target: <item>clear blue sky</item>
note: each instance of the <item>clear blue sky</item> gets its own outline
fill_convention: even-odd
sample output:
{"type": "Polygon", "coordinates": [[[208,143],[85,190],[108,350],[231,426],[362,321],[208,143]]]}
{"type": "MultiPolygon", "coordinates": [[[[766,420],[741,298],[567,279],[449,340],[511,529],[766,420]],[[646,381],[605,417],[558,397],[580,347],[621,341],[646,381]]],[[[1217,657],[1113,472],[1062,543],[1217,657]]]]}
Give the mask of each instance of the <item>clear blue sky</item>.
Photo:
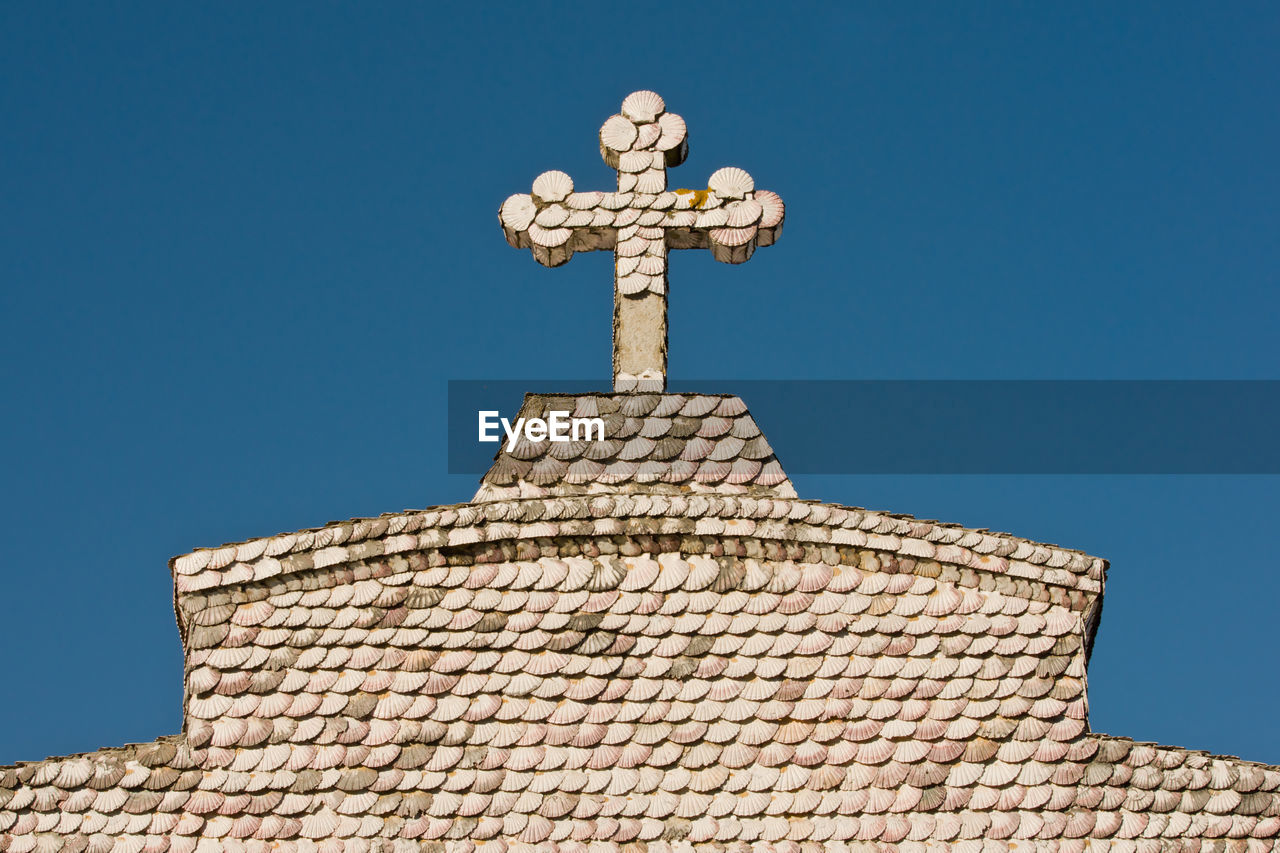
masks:
{"type": "MultiPolygon", "coordinates": [[[[789,203],[785,237],[741,268],[684,252],[672,264],[672,374],[759,378],[1277,378],[1280,11],[1265,4],[961,4],[628,6],[545,4],[5,4],[0,7],[0,310],[3,553],[0,574],[0,763],[154,738],[180,728],[181,660],[165,560],[189,549],[398,509],[468,500],[475,480],[445,475],[443,409],[448,378],[595,377],[607,388],[611,271],[604,253],[546,271],[502,241],[496,207],[548,167],[568,170],[582,188],[608,188],[594,133],[629,90],[655,88],[690,125],[691,155],[673,181],[698,186],[720,165],[741,165],[789,203]]],[[[1103,623],[1091,671],[1092,724],[1101,731],[1280,763],[1276,620],[1280,598],[1275,539],[1280,477],[799,477],[801,495],[986,527],[1086,550],[1113,560],[1103,623]]],[[[815,424],[818,441],[839,441],[840,424],[815,424]]]]}

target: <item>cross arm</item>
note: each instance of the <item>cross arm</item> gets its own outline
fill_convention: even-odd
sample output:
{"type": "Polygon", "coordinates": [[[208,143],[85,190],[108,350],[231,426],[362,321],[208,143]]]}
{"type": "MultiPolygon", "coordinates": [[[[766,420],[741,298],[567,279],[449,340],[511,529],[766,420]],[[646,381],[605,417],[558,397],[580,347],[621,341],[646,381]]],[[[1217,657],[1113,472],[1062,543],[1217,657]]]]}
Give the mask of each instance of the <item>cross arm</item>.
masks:
{"type": "Polygon", "coordinates": [[[738,264],[749,259],[757,246],[771,246],[781,233],[786,206],[775,192],[755,189],[751,175],[732,166],[713,173],[706,190],[678,190],[655,193],[627,192],[574,192],[571,177],[560,171],[545,172],[535,179],[531,193],[511,195],[500,207],[499,219],[508,243],[515,248],[529,248],[539,262],[551,268],[566,263],[576,251],[617,250],[619,258],[619,284],[625,289],[623,277],[637,271],[649,275],[661,274],[659,270],[641,271],[627,259],[640,257],[649,241],[661,238],[670,249],[709,248],[717,260],[738,264]]]}

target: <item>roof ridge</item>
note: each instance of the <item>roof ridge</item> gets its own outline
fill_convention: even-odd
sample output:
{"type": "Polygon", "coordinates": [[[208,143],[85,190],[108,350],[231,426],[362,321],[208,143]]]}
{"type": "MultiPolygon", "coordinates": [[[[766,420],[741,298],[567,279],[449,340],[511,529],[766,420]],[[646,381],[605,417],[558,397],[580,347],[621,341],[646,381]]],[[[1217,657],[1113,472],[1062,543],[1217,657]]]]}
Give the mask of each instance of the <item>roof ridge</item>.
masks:
{"type": "Polygon", "coordinates": [[[71,760],[122,757],[126,760],[136,757],[140,749],[163,743],[181,744],[185,742],[185,734],[160,735],[154,740],[103,747],[85,752],[49,756],[45,758],[28,761],[17,761],[11,764],[0,765],[0,773],[7,771],[17,771],[27,768],[71,760]]]}
{"type": "MultiPolygon", "coordinates": [[[[479,503],[472,502],[432,505],[426,507],[330,521],[322,525],[208,546],[201,546],[171,558],[168,562],[172,570],[177,561],[200,554],[267,544],[274,540],[328,532],[349,525],[369,524],[453,512],[476,511],[479,517],[472,523],[485,523],[486,507],[527,504],[583,501],[592,502],[599,499],[642,498],[646,495],[601,493],[592,495],[567,495],[525,498],[510,498],[479,503]]],[[[1081,550],[980,527],[968,527],[959,523],[919,518],[911,514],[882,511],[812,499],[740,495],[691,494],[682,496],[654,495],[655,500],[682,497],[687,500],[772,502],[799,506],[820,507],[847,513],[856,513],[868,518],[923,524],[936,529],[991,537],[1001,541],[1083,557],[1089,560],[1107,562],[1101,558],[1081,550]]],[[[430,526],[465,526],[436,520],[430,526]]],[[[289,550],[293,553],[323,546],[310,546],[289,550]]],[[[386,534],[362,536],[361,540],[386,534]]],[[[360,541],[349,537],[345,542],[360,541]]]]}
{"type": "Polygon", "coordinates": [[[1280,764],[1271,764],[1264,762],[1256,761],[1229,754],[1212,752],[1208,750],[1191,748],[1148,741],[1141,741],[1125,736],[1115,735],[1099,732],[1090,732],[1086,735],[1095,739],[1129,743],[1133,746],[1148,747],[1156,749],[1180,752],[1189,755],[1195,755],[1217,760],[1223,760],[1245,765],[1249,765],[1268,770],[1280,772],[1280,764]]]}

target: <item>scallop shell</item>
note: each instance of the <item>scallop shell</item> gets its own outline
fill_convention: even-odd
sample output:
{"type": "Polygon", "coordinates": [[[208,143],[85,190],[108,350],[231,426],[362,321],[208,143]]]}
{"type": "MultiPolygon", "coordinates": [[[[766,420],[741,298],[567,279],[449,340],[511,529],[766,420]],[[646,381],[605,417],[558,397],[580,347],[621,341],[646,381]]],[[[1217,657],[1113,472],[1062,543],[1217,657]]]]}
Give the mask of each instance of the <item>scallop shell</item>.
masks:
{"type": "Polygon", "coordinates": [[[735,167],[725,167],[716,171],[708,180],[708,187],[718,195],[724,198],[735,199],[742,199],[754,190],[754,180],[745,170],[735,167]]]}
{"type": "Polygon", "coordinates": [[[620,257],[634,257],[642,255],[646,253],[649,246],[649,241],[643,238],[637,237],[622,240],[615,249],[620,257]]]}
{"type": "Polygon", "coordinates": [[[767,190],[758,190],[753,193],[753,198],[763,206],[763,216],[761,222],[761,227],[772,228],[782,223],[785,213],[785,205],[778,194],[767,190]]]}
{"type": "Polygon", "coordinates": [[[618,255],[616,262],[616,271],[619,276],[625,276],[637,271],[640,263],[642,259],[649,256],[643,255],[627,256],[618,255]]]}
{"type": "Polygon", "coordinates": [[[726,225],[728,216],[726,210],[722,208],[716,208],[714,209],[701,211],[697,216],[695,227],[700,228],[719,228],[726,225]]]}
{"type": "Polygon", "coordinates": [[[661,129],[661,135],[655,147],[661,151],[669,151],[680,148],[687,139],[687,126],[682,117],[673,113],[665,113],[657,119],[657,124],[661,129]]]}
{"type": "Polygon", "coordinates": [[[535,218],[535,222],[543,228],[552,229],[563,225],[569,216],[569,211],[564,207],[559,204],[553,204],[538,212],[535,218]]]}
{"type": "Polygon", "coordinates": [[[660,193],[666,189],[666,175],[664,169],[653,168],[636,175],[635,190],[640,193],[648,193],[653,194],[660,193]]]}
{"type": "Polygon", "coordinates": [[[563,228],[545,228],[535,224],[529,228],[530,239],[535,245],[549,248],[563,246],[572,237],[572,230],[563,228]]]}
{"type": "Polygon", "coordinates": [[[532,187],[532,194],[535,201],[548,202],[557,202],[564,201],[573,191],[573,182],[570,176],[559,170],[550,170],[539,175],[534,181],[532,187]]]}
{"type": "Polygon", "coordinates": [[[600,130],[600,138],[601,144],[610,150],[619,153],[631,150],[637,138],[637,129],[635,124],[623,115],[614,115],[605,121],[600,130]]]}
{"type": "Polygon", "coordinates": [[[642,90],[631,93],[623,100],[621,110],[623,115],[635,122],[655,122],[665,111],[665,102],[657,93],[646,90],[642,90]]]}
{"type": "Polygon", "coordinates": [[[532,223],[537,212],[537,208],[530,196],[526,194],[515,194],[505,200],[500,209],[500,219],[503,225],[517,231],[523,231],[532,223]]]}
{"type": "Polygon", "coordinates": [[[636,150],[643,150],[650,149],[660,138],[662,131],[661,127],[657,122],[639,125],[637,129],[638,131],[634,146],[636,150]]]}
{"type": "Polygon", "coordinates": [[[653,155],[647,151],[631,151],[620,155],[618,168],[623,172],[630,173],[640,173],[653,167],[653,155]]]}
{"type": "Polygon", "coordinates": [[[605,193],[598,191],[580,192],[571,193],[567,198],[565,202],[570,209],[580,211],[591,210],[599,206],[603,200],[605,193]]]}
{"type": "Polygon", "coordinates": [[[666,270],[667,263],[665,257],[647,253],[637,258],[637,263],[636,270],[642,274],[651,276],[662,275],[666,270]]]}
{"type": "Polygon", "coordinates": [[[755,248],[754,238],[757,232],[755,225],[745,228],[712,228],[708,235],[710,248],[715,259],[720,262],[736,264],[749,260],[755,248]]]}
{"type": "Polygon", "coordinates": [[[337,829],[340,819],[338,815],[326,806],[316,813],[305,815],[301,820],[300,834],[307,838],[315,839],[328,837],[337,829]]]}
{"type": "MultiPolygon", "coordinates": [[[[763,208],[761,204],[753,199],[747,199],[726,205],[727,218],[726,223],[729,227],[741,228],[756,224],[761,220],[763,213],[763,208]]],[[[540,219],[538,224],[552,224],[557,225],[561,223],[542,223],[540,219]]],[[[548,211],[543,211],[544,215],[548,211]]]]}

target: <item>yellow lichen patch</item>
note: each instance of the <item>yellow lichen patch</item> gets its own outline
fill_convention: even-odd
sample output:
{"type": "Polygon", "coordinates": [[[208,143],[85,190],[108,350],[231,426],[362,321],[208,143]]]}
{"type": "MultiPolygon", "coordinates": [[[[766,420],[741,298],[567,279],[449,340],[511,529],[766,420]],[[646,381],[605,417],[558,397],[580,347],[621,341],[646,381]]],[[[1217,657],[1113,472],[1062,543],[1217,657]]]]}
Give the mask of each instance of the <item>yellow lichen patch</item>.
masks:
{"type": "Polygon", "coordinates": [[[679,195],[686,195],[692,193],[694,197],[690,202],[690,208],[699,209],[706,201],[711,191],[709,189],[705,190],[694,190],[682,188],[673,191],[679,195]]]}

